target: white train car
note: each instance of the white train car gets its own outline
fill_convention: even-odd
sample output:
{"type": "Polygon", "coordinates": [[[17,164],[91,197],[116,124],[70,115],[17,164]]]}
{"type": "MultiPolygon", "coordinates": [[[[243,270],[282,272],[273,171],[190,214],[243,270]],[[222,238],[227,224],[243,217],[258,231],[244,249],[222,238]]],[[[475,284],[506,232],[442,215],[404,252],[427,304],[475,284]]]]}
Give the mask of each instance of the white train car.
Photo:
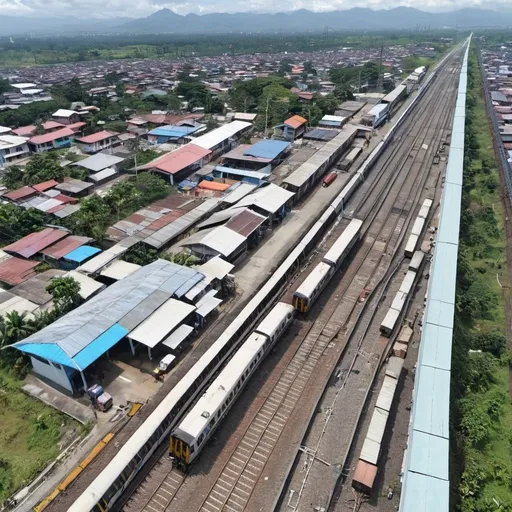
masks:
{"type": "Polygon", "coordinates": [[[411,259],[411,261],[408,268],[412,271],[417,272],[419,271],[423,262],[425,254],[421,251],[415,251],[411,259]]]}
{"type": "Polygon", "coordinates": [[[179,466],[186,467],[196,459],[208,440],[219,425],[242,390],[265,356],[293,319],[294,308],[286,303],[278,303],[271,311],[233,357],[194,406],[171,434],[169,452],[179,466]]]}
{"type": "Polygon", "coordinates": [[[414,223],[412,228],[411,233],[407,241],[404,253],[405,253],[405,256],[411,258],[415,252],[424,227],[426,221],[433,203],[432,199],[426,198],[423,202],[418,215],[414,223]]]}
{"type": "Polygon", "coordinates": [[[325,255],[322,262],[318,263],[312,271],[298,288],[293,295],[293,306],[299,311],[303,313],[308,312],[314,302],[351,250],[359,238],[362,225],[362,221],[358,219],[352,219],[347,227],[325,255]]]}

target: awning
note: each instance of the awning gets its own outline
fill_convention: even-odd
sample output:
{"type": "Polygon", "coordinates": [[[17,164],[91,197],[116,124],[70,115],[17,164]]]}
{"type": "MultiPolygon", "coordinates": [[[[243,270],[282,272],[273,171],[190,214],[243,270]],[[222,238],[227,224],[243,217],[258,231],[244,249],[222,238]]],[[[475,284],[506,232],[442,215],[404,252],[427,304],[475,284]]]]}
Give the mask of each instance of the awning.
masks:
{"type": "Polygon", "coordinates": [[[222,300],[215,297],[217,290],[211,290],[201,298],[196,304],[197,308],[196,313],[200,316],[204,318],[215,309],[218,305],[222,303],[222,300]]]}
{"type": "Polygon", "coordinates": [[[162,344],[172,350],[176,350],[180,345],[184,341],[185,341],[192,332],[194,328],[185,324],[180,326],[163,341],[162,344]]]}

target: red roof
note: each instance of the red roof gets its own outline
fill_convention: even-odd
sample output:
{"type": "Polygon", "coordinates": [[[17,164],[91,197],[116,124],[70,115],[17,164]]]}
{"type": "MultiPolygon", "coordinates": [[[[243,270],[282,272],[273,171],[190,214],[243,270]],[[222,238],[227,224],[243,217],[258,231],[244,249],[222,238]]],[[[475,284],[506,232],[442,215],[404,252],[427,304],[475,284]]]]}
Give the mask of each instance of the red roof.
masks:
{"type": "Polygon", "coordinates": [[[44,144],[55,140],[60,138],[73,136],[75,134],[70,128],[66,127],[55,131],[41,135],[37,135],[28,140],[32,144],[44,144]]]}
{"type": "Polygon", "coordinates": [[[29,136],[33,135],[36,131],[36,126],[32,125],[27,125],[29,126],[20,127],[11,131],[17,135],[20,136],[29,136]]]}
{"type": "Polygon", "coordinates": [[[92,239],[88,237],[74,236],[69,236],[46,248],[41,253],[57,260],[61,258],[70,252],[83,245],[89,243],[92,239]]]}
{"type": "Polygon", "coordinates": [[[38,184],[33,186],[32,188],[39,192],[43,192],[52,188],[59,184],[60,183],[53,179],[38,184]]]}
{"type": "Polygon", "coordinates": [[[0,281],[8,284],[14,286],[23,282],[35,275],[35,271],[33,269],[40,263],[37,261],[24,260],[14,257],[9,257],[0,262],[0,281]]]}
{"type": "Polygon", "coordinates": [[[243,210],[238,214],[232,217],[224,226],[242,235],[247,237],[253,233],[258,227],[266,221],[266,218],[247,209],[248,210],[243,210]]]}
{"type": "Polygon", "coordinates": [[[91,144],[113,137],[113,134],[108,131],[104,130],[87,136],[76,139],[78,142],[87,144],[91,144]]]}
{"type": "Polygon", "coordinates": [[[78,199],[73,197],[68,196],[64,194],[60,194],[56,196],[54,196],[54,199],[56,199],[62,202],[63,203],[67,203],[74,204],[78,202],[78,199]]]}
{"type": "Polygon", "coordinates": [[[26,258],[29,258],[63,238],[67,237],[69,233],[62,230],[51,228],[47,228],[39,232],[32,233],[13,243],[3,248],[4,251],[10,253],[14,253],[26,258]]]}
{"type": "Polygon", "coordinates": [[[314,95],[310,92],[300,92],[299,94],[298,92],[298,97],[302,99],[308,100],[312,100],[314,95]]]}
{"type": "Polygon", "coordinates": [[[307,122],[308,121],[304,118],[298,115],[295,115],[283,122],[288,126],[289,126],[294,129],[298,128],[307,122]]]}
{"type": "Polygon", "coordinates": [[[22,199],[27,198],[35,194],[36,192],[33,187],[27,186],[23,187],[7,193],[2,196],[13,201],[16,201],[22,199]]]}
{"type": "Polygon", "coordinates": [[[86,126],[86,123],[84,122],[77,122],[66,126],[69,128],[74,131],[77,131],[86,126]]]}
{"type": "Polygon", "coordinates": [[[44,122],[42,125],[45,130],[50,130],[58,128],[62,128],[66,126],[66,125],[63,124],[52,120],[51,120],[44,122]]]}
{"type": "Polygon", "coordinates": [[[198,120],[204,118],[204,114],[199,114],[194,114],[175,115],[167,114],[149,114],[138,116],[142,119],[150,123],[155,124],[176,124],[181,121],[188,120],[198,120]]]}
{"type": "Polygon", "coordinates": [[[162,156],[143,166],[142,169],[156,169],[169,174],[175,174],[188,167],[199,162],[203,158],[209,155],[211,151],[192,144],[187,144],[174,151],[173,151],[162,156]]]}

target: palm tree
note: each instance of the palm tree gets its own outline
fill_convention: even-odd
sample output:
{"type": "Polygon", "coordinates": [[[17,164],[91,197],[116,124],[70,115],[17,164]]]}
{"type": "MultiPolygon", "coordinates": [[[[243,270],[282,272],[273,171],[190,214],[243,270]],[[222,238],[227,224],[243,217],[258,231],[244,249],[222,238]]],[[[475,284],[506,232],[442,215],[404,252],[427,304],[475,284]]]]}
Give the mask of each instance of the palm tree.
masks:
{"type": "Polygon", "coordinates": [[[20,341],[35,331],[27,318],[27,312],[20,313],[16,311],[13,311],[6,314],[4,320],[4,328],[3,345],[11,344],[20,341]]]}

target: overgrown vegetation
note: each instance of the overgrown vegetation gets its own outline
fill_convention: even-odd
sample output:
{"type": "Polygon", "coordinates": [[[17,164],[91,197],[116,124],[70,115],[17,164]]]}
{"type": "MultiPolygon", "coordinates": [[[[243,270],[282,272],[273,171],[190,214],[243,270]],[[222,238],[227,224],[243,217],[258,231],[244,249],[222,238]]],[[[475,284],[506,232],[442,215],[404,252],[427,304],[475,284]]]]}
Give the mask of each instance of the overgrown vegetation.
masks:
{"type": "Polygon", "coordinates": [[[476,50],[471,49],[469,62],[463,188],[463,209],[461,219],[460,244],[457,281],[457,305],[455,319],[452,370],[452,480],[455,508],[461,512],[512,511],[512,408],[509,396],[509,371],[510,353],[505,335],[504,300],[499,282],[507,283],[503,212],[500,200],[498,167],[495,160],[491,136],[481,92],[481,79],[478,66],[476,50]]]}

